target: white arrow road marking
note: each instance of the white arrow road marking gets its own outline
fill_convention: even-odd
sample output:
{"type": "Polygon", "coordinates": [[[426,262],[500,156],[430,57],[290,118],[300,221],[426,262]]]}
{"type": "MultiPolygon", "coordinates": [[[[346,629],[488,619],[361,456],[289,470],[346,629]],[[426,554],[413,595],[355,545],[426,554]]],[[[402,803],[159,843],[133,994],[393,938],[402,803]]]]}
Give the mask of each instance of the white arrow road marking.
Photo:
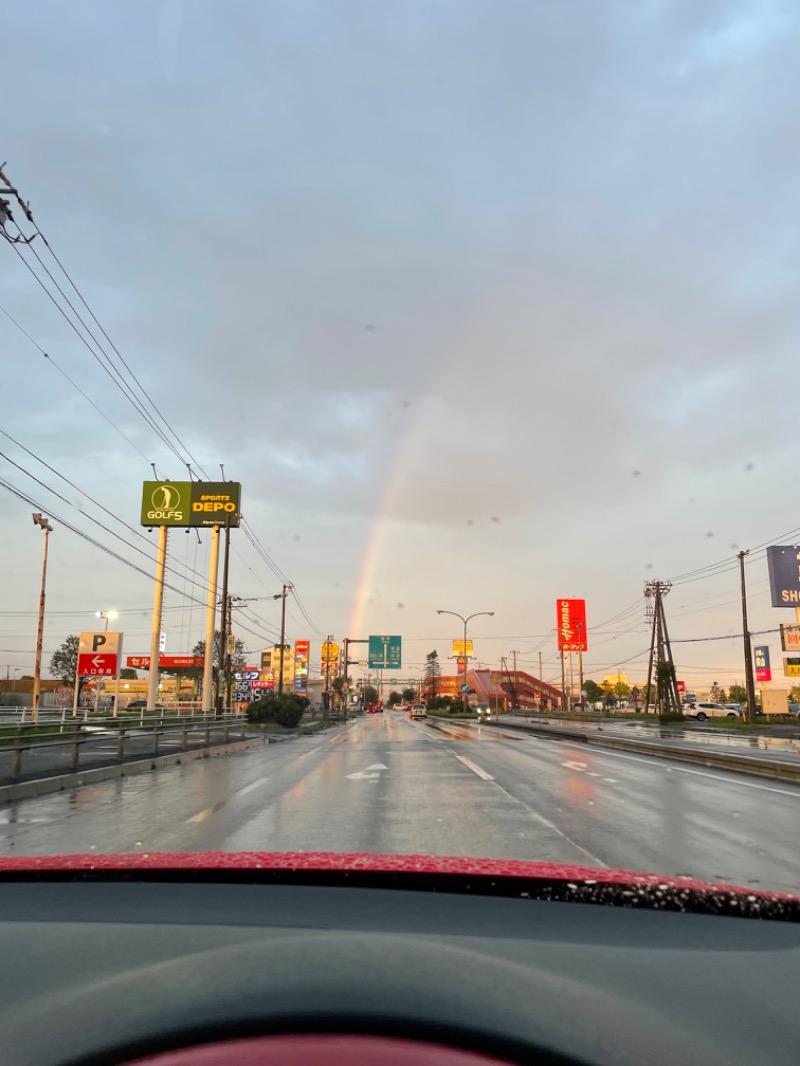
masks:
{"type": "Polygon", "coordinates": [[[569,761],[562,763],[563,767],[578,771],[586,771],[587,764],[583,762],[575,761],[569,761]]]}
{"type": "Polygon", "coordinates": [[[363,780],[368,779],[373,780],[380,777],[380,771],[389,769],[383,764],[372,764],[364,770],[344,776],[349,779],[356,780],[363,780]]]}

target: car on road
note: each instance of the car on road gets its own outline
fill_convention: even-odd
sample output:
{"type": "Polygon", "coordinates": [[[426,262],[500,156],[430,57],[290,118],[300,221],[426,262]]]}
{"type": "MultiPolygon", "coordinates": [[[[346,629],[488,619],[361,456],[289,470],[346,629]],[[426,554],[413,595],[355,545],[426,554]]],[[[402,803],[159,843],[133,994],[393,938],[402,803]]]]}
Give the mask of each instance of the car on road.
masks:
{"type": "Polygon", "coordinates": [[[704,721],[711,717],[737,717],[737,713],[724,705],[718,703],[697,701],[685,705],[683,709],[685,715],[693,717],[700,721],[704,721]]]}
{"type": "Polygon", "coordinates": [[[491,716],[491,709],[488,703],[479,703],[475,705],[474,710],[479,720],[484,719],[489,719],[491,716]]]}
{"type": "MultiPolygon", "coordinates": [[[[137,699],[139,700],[134,700],[127,704],[126,710],[135,711],[147,709],[147,700],[143,699],[137,699]]],[[[162,710],[166,709],[163,705],[156,703],[153,708],[155,710],[162,710]]]]}
{"type": "Polygon", "coordinates": [[[411,705],[410,714],[411,719],[427,718],[427,708],[425,703],[415,703],[411,705]]]}
{"type": "Polygon", "coordinates": [[[370,714],[383,713],[383,705],[377,702],[373,702],[368,705],[367,709],[367,713],[370,714]]]}
{"type": "Polygon", "coordinates": [[[744,717],[745,713],[745,709],[739,704],[733,703],[727,703],[723,706],[735,715],[739,717],[744,717]]]}
{"type": "Polygon", "coordinates": [[[789,702],[788,709],[789,716],[793,717],[800,718],[800,703],[793,703],[789,702]]]}

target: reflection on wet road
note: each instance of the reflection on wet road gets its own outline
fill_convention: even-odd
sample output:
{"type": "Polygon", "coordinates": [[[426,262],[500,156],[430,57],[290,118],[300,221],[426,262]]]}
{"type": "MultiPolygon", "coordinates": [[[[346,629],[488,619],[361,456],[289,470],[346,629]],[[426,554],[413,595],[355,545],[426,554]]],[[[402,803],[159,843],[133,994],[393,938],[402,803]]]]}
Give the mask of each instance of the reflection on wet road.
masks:
{"type": "Polygon", "coordinates": [[[521,858],[682,874],[785,890],[800,889],[800,788],[638,755],[527,735],[499,725],[452,722],[411,722],[398,711],[362,718],[320,734],[0,807],[0,854],[237,850],[328,850],[521,858]]]}

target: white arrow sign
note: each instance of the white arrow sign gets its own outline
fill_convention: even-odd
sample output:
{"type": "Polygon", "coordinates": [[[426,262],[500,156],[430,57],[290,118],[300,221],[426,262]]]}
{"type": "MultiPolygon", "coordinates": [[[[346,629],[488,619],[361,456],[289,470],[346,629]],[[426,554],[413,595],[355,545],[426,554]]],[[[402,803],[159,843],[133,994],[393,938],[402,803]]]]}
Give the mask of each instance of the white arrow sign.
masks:
{"type": "Polygon", "coordinates": [[[101,656],[96,656],[91,660],[93,666],[97,669],[104,665],[105,661],[101,656]]]}
{"type": "Polygon", "coordinates": [[[372,779],[376,779],[380,777],[380,771],[389,769],[383,764],[372,764],[364,770],[351,774],[346,775],[347,779],[357,780],[372,779]]]}

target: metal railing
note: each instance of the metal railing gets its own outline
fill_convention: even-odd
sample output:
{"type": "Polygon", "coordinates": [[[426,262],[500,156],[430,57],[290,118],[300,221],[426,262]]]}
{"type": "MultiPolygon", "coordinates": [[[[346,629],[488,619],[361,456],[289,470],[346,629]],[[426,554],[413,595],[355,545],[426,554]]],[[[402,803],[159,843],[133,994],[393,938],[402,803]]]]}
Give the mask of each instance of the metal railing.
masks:
{"type": "Polygon", "coordinates": [[[0,782],[14,782],[22,776],[24,754],[26,760],[36,757],[39,765],[36,769],[46,776],[79,769],[81,757],[98,756],[92,760],[96,765],[114,765],[137,755],[154,759],[168,747],[171,753],[212,746],[212,742],[226,744],[234,734],[239,740],[246,737],[247,719],[240,715],[229,715],[222,718],[208,719],[204,724],[193,724],[187,721],[170,725],[148,724],[143,728],[114,720],[114,727],[104,728],[94,721],[88,726],[79,722],[68,736],[56,731],[49,733],[30,733],[21,728],[7,744],[0,746],[0,782]]]}
{"type": "MultiPolygon", "coordinates": [[[[206,711],[185,703],[179,704],[160,704],[152,712],[143,707],[137,707],[132,711],[127,708],[120,708],[116,716],[106,710],[96,711],[91,708],[81,707],[74,716],[72,707],[42,707],[38,709],[36,720],[32,720],[32,711],[31,707],[0,706],[0,724],[16,723],[20,725],[35,724],[51,724],[58,721],[63,725],[73,725],[79,722],[88,723],[114,723],[138,719],[141,724],[153,720],[177,722],[185,720],[199,721],[218,720],[215,710],[206,711]]],[[[245,714],[228,711],[221,717],[240,718],[245,714]]]]}

